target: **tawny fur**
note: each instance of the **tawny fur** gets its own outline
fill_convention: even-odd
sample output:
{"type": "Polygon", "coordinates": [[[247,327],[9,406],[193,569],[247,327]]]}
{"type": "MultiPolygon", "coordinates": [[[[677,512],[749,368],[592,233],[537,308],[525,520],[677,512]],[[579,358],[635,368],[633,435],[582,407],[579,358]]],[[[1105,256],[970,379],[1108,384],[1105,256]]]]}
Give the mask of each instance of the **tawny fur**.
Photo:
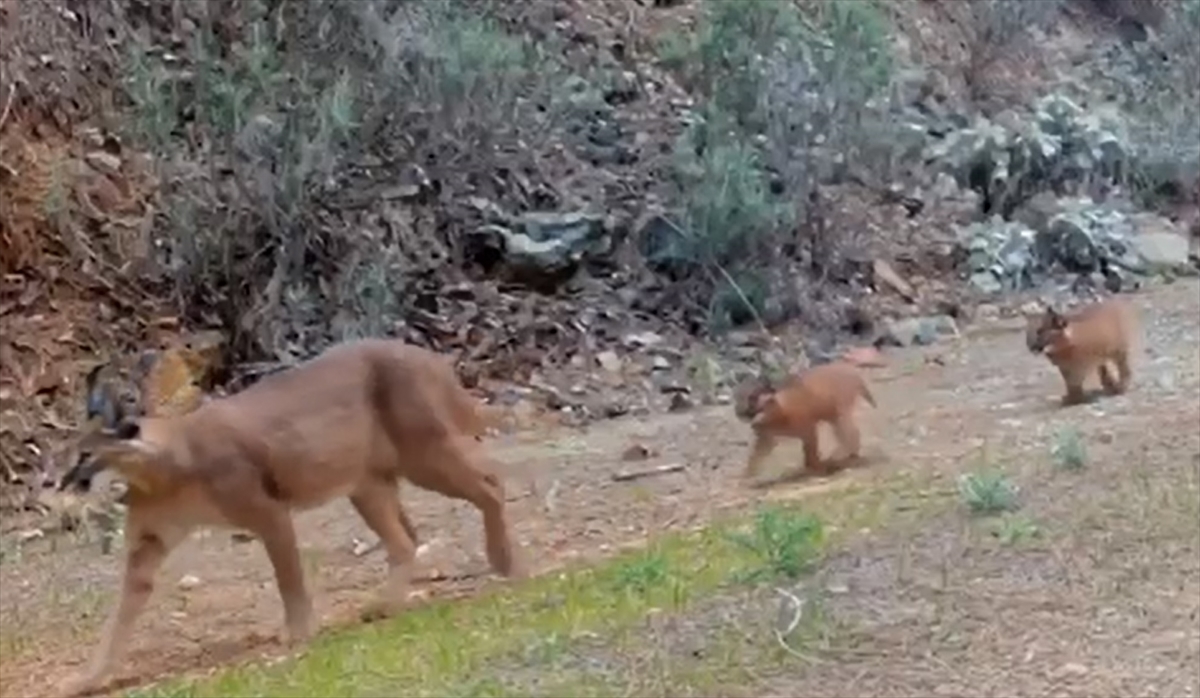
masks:
{"type": "Polygon", "coordinates": [[[93,689],[105,678],[126,645],[133,624],[151,594],[155,576],[168,554],[198,527],[217,526],[249,531],[263,544],[274,569],[289,642],[304,642],[314,631],[311,597],[305,585],[291,512],[319,506],[346,495],[366,524],[378,535],[388,555],[388,584],[380,599],[363,612],[371,616],[391,614],[405,603],[415,554],[416,534],[398,499],[398,480],[474,504],[482,514],[489,562],[498,573],[511,577],[525,574],[506,519],[504,488],[478,442],[487,425],[481,406],[460,383],[446,357],[398,341],[370,339],[341,344],[292,369],[266,377],[243,392],[206,402],[187,414],[111,424],[110,440],[94,454],[90,470],[113,469],[128,481],[125,575],[120,597],[89,668],[67,687],[72,694],[93,689]]]}
{"type": "Polygon", "coordinates": [[[1093,373],[1097,374],[1102,388],[1109,396],[1127,392],[1132,376],[1131,359],[1136,346],[1137,318],[1131,305],[1123,299],[1114,297],[1090,304],[1070,313],[1063,314],[1049,307],[1042,314],[1028,318],[1026,337],[1027,349],[1036,354],[1044,354],[1059,371],[1065,386],[1062,402],[1063,407],[1086,402],[1085,383],[1093,373]],[[1110,362],[1115,368],[1115,378],[1110,367],[1110,362]]]}
{"type": "Polygon", "coordinates": [[[822,422],[831,425],[841,448],[841,453],[834,456],[833,462],[858,458],[862,439],[854,411],[859,397],[875,408],[875,401],[864,378],[858,369],[848,362],[838,361],[820,365],[786,379],[776,388],[762,381],[746,394],[735,408],[741,418],[748,416],[756,438],[743,476],[748,479],[757,477],[763,463],[774,449],[780,437],[800,438],[804,446],[804,470],[822,473],[830,471],[830,463],[820,460],[818,427],[822,422]]]}

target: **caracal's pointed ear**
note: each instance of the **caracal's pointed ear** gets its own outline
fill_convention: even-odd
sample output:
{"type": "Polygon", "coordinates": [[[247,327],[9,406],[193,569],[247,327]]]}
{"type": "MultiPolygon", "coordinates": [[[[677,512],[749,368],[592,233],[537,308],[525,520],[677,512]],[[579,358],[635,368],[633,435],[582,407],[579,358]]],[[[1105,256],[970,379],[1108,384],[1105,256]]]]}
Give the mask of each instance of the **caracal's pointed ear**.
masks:
{"type": "Polygon", "coordinates": [[[103,384],[97,384],[104,367],[103,363],[99,363],[84,377],[84,385],[86,389],[86,413],[89,421],[98,420],[103,428],[111,429],[116,427],[120,421],[125,419],[125,410],[121,406],[121,401],[113,394],[113,385],[103,384]]]}
{"type": "Polygon", "coordinates": [[[1050,327],[1057,329],[1061,329],[1067,326],[1067,322],[1065,316],[1052,306],[1047,306],[1046,315],[1050,327]]]}

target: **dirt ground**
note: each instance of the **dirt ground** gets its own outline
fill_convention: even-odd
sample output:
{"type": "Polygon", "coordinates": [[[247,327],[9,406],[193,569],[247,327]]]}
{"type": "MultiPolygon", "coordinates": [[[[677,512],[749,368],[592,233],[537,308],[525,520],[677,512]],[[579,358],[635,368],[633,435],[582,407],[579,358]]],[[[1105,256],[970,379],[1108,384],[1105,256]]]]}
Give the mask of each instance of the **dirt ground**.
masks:
{"type": "MultiPolygon", "coordinates": [[[[1085,688],[1116,694],[1196,695],[1200,688],[1200,522],[1180,532],[1179,508],[1194,500],[1200,478],[1200,284],[1188,279],[1135,296],[1148,338],[1129,394],[1066,410],[1057,408],[1062,383],[1045,360],[1029,354],[1015,325],[967,332],[960,340],[892,354],[889,368],[871,372],[878,410],[863,409],[866,466],[827,479],[756,491],[736,484],[749,449],[749,432],[728,406],[606,422],[579,431],[531,432],[494,439],[497,458],[536,472],[537,490],[515,483],[511,491],[513,522],[537,573],[580,559],[600,557],[664,530],[693,528],[729,509],[802,490],[870,480],[897,471],[956,473],[975,466],[982,446],[1003,458],[1040,520],[1070,520],[1072,528],[1036,554],[1001,551],[978,557],[962,528],[932,520],[926,532],[905,542],[872,539],[835,557],[824,574],[841,580],[832,606],[855,628],[854,647],[801,676],[763,676],[765,695],[791,695],[1086,695],[1085,688]],[[1080,429],[1098,466],[1077,479],[1072,499],[1041,482],[1055,431],[1068,423],[1080,429]],[[626,482],[612,480],[616,471],[679,463],[682,471],[626,482]],[[620,457],[634,443],[649,449],[650,458],[631,464],[620,457]],[[1105,473],[1141,472],[1120,482],[1105,473]]],[[[171,557],[118,676],[123,687],[281,651],[274,640],[283,616],[266,556],[257,544],[234,542],[227,533],[215,532],[192,540],[171,557]]],[[[120,557],[101,554],[95,541],[35,541],[0,563],[0,695],[42,696],[87,657],[118,581],[120,557]]],[[[298,516],[299,532],[319,615],[326,627],[355,622],[357,611],[384,578],[383,552],[355,555],[355,540],[374,540],[345,502],[298,516]]],[[[471,508],[409,487],[402,493],[427,548],[419,594],[438,597],[466,595],[497,581],[486,572],[479,516],[471,508]]],[[[799,456],[798,446],[787,445],[771,461],[780,469],[799,456]]]]}

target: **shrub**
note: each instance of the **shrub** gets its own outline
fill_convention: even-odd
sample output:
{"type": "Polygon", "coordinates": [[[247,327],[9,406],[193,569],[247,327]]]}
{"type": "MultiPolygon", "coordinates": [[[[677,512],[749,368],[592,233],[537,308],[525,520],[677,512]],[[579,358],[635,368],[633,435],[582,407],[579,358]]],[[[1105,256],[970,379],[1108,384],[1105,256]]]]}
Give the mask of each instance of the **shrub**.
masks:
{"type": "Polygon", "coordinates": [[[712,0],[697,31],[691,37],[671,36],[660,45],[660,56],[704,101],[677,149],[675,213],[681,233],[668,243],[657,242],[647,254],[652,263],[678,277],[695,278],[711,321],[718,325],[736,324],[761,314],[766,297],[775,293],[781,265],[804,256],[817,274],[835,262],[841,241],[820,240],[824,225],[813,218],[819,185],[844,179],[851,161],[870,169],[891,158],[885,135],[889,126],[886,101],[881,99],[890,77],[886,25],[875,2],[818,4],[805,16],[793,3],[712,0]]]}
{"type": "Polygon", "coordinates": [[[385,333],[398,321],[405,279],[457,259],[457,241],[439,222],[400,214],[377,195],[394,183],[403,162],[421,187],[431,181],[452,183],[496,167],[496,155],[504,145],[539,143],[556,125],[555,87],[563,81],[553,49],[508,32],[473,6],[449,0],[406,2],[311,0],[283,3],[272,0],[249,0],[236,17],[215,17],[217,2],[189,5],[199,24],[177,55],[166,55],[144,42],[134,42],[128,53],[128,92],[134,135],[157,154],[163,182],[162,263],[182,314],[220,318],[234,333],[235,350],[284,358],[342,337],[385,333]],[[361,212],[365,196],[379,222],[361,212]]]}
{"type": "Polygon", "coordinates": [[[1087,460],[1087,452],[1079,432],[1075,427],[1061,430],[1057,435],[1055,444],[1052,450],[1052,454],[1058,466],[1065,470],[1079,470],[1085,467],[1087,460]]]}
{"type": "Polygon", "coordinates": [[[1130,116],[1130,137],[1137,162],[1125,182],[1144,206],[1152,207],[1170,206],[1200,196],[1200,128],[1200,83],[1195,79],[1200,70],[1200,44],[1195,38],[1200,32],[1200,0],[1182,0],[1172,4],[1170,14],[1162,24],[1155,40],[1116,45],[1109,48],[1095,77],[1102,81],[1130,116]]]}
{"type": "Polygon", "coordinates": [[[621,564],[615,571],[613,586],[617,591],[628,591],[639,594],[645,594],[653,587],[664,584],[668,581],[669,575],[668,559],[662,552],[651,552],[621,564]]]}
{"type": "Polygon", "coordinates": [[[991,96],[987,90],[985,78],[999,58],[1019,56],[1027,50],[1033,37],[1031,30],[1048,27],[1061,9],[1062,0],[974,0],[970,5],[971,20],[968,26],[971,34],[968,59],[964,76],[973,99],[981,100],[991,96]]]}
{"type": "Polygon", "coordinates": [[[1026,540],[1041,537],[1042,533],[1041,528],[1031,519],[1017,515],[1005,515],[997,523],[991,533],[1005,546],[1011,546],[1026,540]]]}
{"type": "Polygon", "coordinates": [[[753,553],[756,559],[754,566],[743,576],[743,581],[755,582],[767,579],[783,578],[794,581],[809,572],[818,556],[823,539],[823,528],[819,519],[811,515],[803,514],[781,508],[767,508],[759,511],[749,534],[738,534],[733,536],[734,541],[753,553]]]}
{"type": "Polygon", "coordinates": [[[961,475],[959,479],[959,493],[972,513],[987,515],[1015,510],[1018,506],[1017,489],[1004,474],[996,471],[980,471],[961,475]]]}

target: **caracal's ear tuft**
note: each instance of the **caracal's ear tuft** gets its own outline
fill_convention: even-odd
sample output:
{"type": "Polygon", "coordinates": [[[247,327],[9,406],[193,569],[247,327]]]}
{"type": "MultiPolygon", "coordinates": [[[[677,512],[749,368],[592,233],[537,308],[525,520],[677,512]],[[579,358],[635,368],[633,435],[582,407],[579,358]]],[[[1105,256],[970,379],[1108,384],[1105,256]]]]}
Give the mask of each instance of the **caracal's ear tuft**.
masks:
{"type": "Polygon", "coordinates": [[[1047,316],[1050,326],[1054,329],[1064,329],[1067,325],[1067,320],[1065,316],[1056,309],[1051,307],[1047,309],[1047,316]]]}
{"type": "Polygon", "coordinates": [[[105,364],[98,364],[85,376],[86,398],[86,417],[89,421],[98,418],[102,427],[109,429],[115,428],[117,424],[125,418],[124,410],[120,400],[116,396],[110,383],[99,383],[99,374],[104,368],[105,364]]]}

